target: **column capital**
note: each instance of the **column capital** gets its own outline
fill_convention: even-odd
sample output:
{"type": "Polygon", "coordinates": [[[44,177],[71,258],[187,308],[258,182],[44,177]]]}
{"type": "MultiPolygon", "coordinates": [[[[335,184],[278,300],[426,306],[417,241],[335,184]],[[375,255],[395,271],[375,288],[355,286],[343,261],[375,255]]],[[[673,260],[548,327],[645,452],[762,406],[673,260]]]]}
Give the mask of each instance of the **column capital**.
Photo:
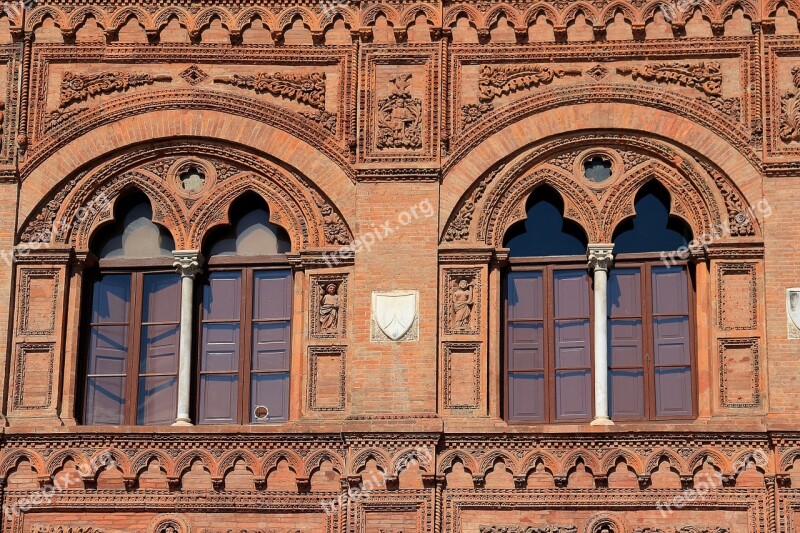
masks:
{"type": "Polygon", "coordinates": [[[194,278],[194,276],[202,271],[201,264],[204,260],[202,255],[198,250],[182,251],[177,250],[172,252],[175,259],[173,266],[182,277],[194,278]]]}
{"type": "Polygon", "coordinates": [[[601,244],[589,244],[587,250],[588,268],[593,271],[596,270],[603,270],[607,271],[610,267],[613,261],[613,253],[614,243],[603,243],[601,244]]]}

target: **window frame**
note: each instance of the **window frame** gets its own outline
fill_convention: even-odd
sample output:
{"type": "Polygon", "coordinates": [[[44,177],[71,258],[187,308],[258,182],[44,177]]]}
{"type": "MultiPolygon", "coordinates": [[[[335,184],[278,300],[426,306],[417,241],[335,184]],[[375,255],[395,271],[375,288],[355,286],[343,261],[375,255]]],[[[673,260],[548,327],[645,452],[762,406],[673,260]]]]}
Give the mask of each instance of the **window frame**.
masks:
{"type": "Polygon", "coordinates": [[[594,318],[594,289],[592,277],[588,272],[586,256],[553,256],[549,257],[530,257],[510,258],[508,265],[503,271],[501,292],[503,301],[501,307],[503,333],[502,337],[503,347],[503,406],[504,418],[509,425],[582,424],[590,422],[595,416],[594,394],[595,388],[594,336],[593,332],[594,318]],[[544,356],[544,366],[542,371],[545,375],[544,408],[545,420],[530,420],[514,419],[510,417],[509,355],[510,347],[509,334],[508,279],[511,272],[538,272],[542,272],[543,294],[544,299],[542,313],[544,356]],[[556,419],[556,400],[555,327],[554,273],[567,270],[585,270],[588,281],[589,335],[590,402],[591,412],[589,418],[573,419],[556,419]]]}
{"type": "MultiPolygon", "coordinates": [[[[123,426],[159,427],[158,424],[140,424],[138,419],[139,409],[139,382],[141,378],[173,374],[154,373],[140,374],[140,368],[142,357],[142,328],[146,326],[173,323],[143,322],[144,279],[146,275],[173,274],[179,277],[173,266],[174,259],[165,257],[141,259],[120,258],[98,259],[97,265],[88,272],[83,298],[81,328],[81,369],[83,376],[81,382],[79,419],[83,425],[104,426],[109,424],[87,424],[87,418],[89,380],[95,375],[90,373],[88,367],[92,328],[98,324],[92,322],[95,282],[107,275],[128,275],[130,280],[130,295],[128,329],[128,357],[125,370],[125,401],[123,409],[123,426]]],[[[179,367],[174,376],[179,377],[179,367]]]]}
{"type": "Polygon", "coordinates": [[[295,273],[285,254],[276,255],[225,255],[213,256],[208,259],[203,273],[199,277],[199,290],[195,290],[195,324],[193,368],[194,403],[192,407],[197,425],[210,426],[219,426],[231,423],[225,422],[216,423],[212,422],[206,423],[200,420],[200,407],[202,398],[201,383],[201,375],[214,373],[231,375],[235,372],[203,372],[202,365],[203,326],[207,323],[222,323],[214,320],[206,321],[203,306],[204,291],[210,275],[215,272],[239,272],[241,276],[241,301],[238,321],[231,320],[227,322],[239,324],[239,345],[237,381],[237,415],[232,425],[261,425],[286,423],[291,419],[292,365],[294,298],[295,273]],[[251,422],[250,404],[252,384],[252,344],[254,323],[270,321],[262,319],[253,322],[254,290],[254,276],[257,271],[286,270],[290,275],[290,295],[291,305],[287,319],[289,326],[288,365],[285,370],[258,371],[257,373],[288,373],[289,377],[286,419],[251,422]]]}
{"type": "MultiPolygon", "coordinates": [[[[687,303],[689,323],[689,361],[690,369],[692,414],[683,416],[678,415],[662,416],[656,415],[655,358],[651,355],[655,352],[653,319],[655,315],[653,311],[652,267],[666,267],[660,253],[647,252],[622,254],[615,256],[609,275],[616,269],[629,269],[638,268],[640,272],[640,302],[641,308],[643,359],[641,368],[644,372],[644,417],[614,417],[609,407],[609,415],[614,422],[650,422],[684,420],[695,420],[698,415],[698,384],[696,314],[696,282],[694,265],[688,260],[670,260],[672,266],[679,266],[685,268],[687,283],[687,303]]],[[[610,332],[609,327],[608,368],[610,384],[611,361],[610,332]]],[[[606,310],[609,326],[611,319],[606,310]]],[[[673,365],[677,367],[683,367],[686,365],[673,365]]],[[[661,365],[662,368],[670,365],[661,365]]]]}

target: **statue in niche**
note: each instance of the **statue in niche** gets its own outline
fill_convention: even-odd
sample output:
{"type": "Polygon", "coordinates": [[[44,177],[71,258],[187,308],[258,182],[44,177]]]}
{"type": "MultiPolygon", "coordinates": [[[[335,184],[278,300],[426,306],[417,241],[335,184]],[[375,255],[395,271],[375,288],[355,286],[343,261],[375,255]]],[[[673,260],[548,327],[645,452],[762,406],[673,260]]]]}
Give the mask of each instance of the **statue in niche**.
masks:
{"type": "Polygon", "coordinates": [[[326,287],[325,292],[320,300],[319,313],[319,319],[322,333],[336,333],[338,325],[339,303],[338,289],[337,285],[333,283],[329,283],[326,287]]]}
{"type": "Polygon", "coordinates": [[[473,287],[474,283],[470,283],[465,278],[459,281],[457,289],[452,293],[452,300],[454,315],[454,329],[459,330],[466,330],[470,329],[470,324],[474,302],[473,287]]]}

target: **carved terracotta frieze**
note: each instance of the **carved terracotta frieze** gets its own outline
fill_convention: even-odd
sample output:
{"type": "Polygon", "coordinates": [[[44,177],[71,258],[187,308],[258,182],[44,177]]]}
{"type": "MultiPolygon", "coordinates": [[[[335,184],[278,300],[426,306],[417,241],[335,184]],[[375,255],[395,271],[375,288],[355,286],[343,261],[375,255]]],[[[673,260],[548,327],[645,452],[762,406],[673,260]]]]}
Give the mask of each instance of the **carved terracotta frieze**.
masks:
{"type": "Polygon", "coordinates": [[[552,83],[555,79],[567,76],[577,76],[581,74],[581,68],[553,68],[539,65],[521,66],[496,66],[486,65],[481,68],[478,84],[480,101],[489,102],[498,97],[519,91],[552,83]]]}
{"type": "Polygon", "coordinates": [[[284,73],[279,72],[267,73],[262,73],[251,75],[244,75],[238,74],[214,78],[214,83],[227,84],[237,87],[254,91],[258,94],[267,93],[299,102],[321,110],[325,110],[325,73],[298,74],[284,73]]]}
{"type": "Polygon", "coordinates": [[[60,88],[60,108],[65,109],[70,106],[101,94],[110,94],[116,92],[122,92],[134,87],[149,85],[159,82],[168,82],[172,80],[171,76],[161,75],[153,75],[144,73],[106,72],[94,74],[76,74],[69,72],[65,72],[60,88]]]}
{"type": "Polygon", "coordinates": [[[666,62],[646,64],[639,66],[625,66],[617,67],[617,72],[624,75],[629,75],[634,80],[641,79],[645,81],[654,81],[659,83],[674,84],[697,89],[707,96],[720,96],[722,92],[722,76],[720,63],[713,61],[704,61],[695,63],[670,63],[666,62]]]}
{"type": "Polygon", "coordinates": [[[781,140],[786,143],[800,142],[800,67],[792,67],[792,77],[793,89],[785,93],[781,98],[781,110],[779,135],[781,140]]]}
{"type": "Polygon", "coordinates": [[[578,529],[576,526],[526,526],[522,525],[518,526],[506,525],[482,525],[478,527],[480,533],[577,533],[578,529]]]}
{"type": "Polygon", "coordinates": [[[409,73],[400,73],[390,77],[389,80],[392,86],[390,95],[378,102],[378,129],[376,145],[377,149],[418,149],[422,147],[422,101],[418,98],[413,97],[409,91],[410,81],[413,75],[409,73]]]}

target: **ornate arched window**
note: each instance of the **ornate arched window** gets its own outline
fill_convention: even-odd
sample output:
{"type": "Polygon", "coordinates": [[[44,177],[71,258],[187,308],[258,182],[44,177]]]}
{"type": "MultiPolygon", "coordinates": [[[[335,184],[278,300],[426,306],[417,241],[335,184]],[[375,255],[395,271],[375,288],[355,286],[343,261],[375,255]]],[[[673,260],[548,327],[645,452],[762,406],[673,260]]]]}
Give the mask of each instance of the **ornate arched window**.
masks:
{"type": "Polygon", "coordinates": [[[592,416],[591,304],[592,300],[591,285],[586,266],[587,236],[578,225],[563,218],[563,201],[556,191],[546,185],[534,190],[527,204],[527,219],[510,229],[504,241],[510,256],[510,265],[505,280],[505,316],[506,326],[505,349],[507,418],[511,421],[588,421],[592,416]]]}
{"type": "Polygon", "coordinates": [[[100,230],[91,242],[91,249],[98,259],[98,266],[89,276],[84,337],[85,371],[83,413],[83,423],[101,425],[141,424],[171,424],[175,419],[177,395],[178,355],[181,289],[179,276],[172,267],[174,243],[170,233],[152,222],[152,209],[146,196],[138,192],[131,192],[117,202],[114,222],[100,230]]]}
{"type": "Polygon", "coordinates": [[[670,216],[670,195],[657,181],[651,181],[640,189],[635,200],[636,216],[619,225],[614,236],[614,265],[609,272],[608,299],[608,317],[609,411],[613,420],[638,419],[692,418],[695,412],[694,341],[693,315],[694,293],[691,266],[687,261],[677,261],[660,253],[686,246],[692,238],[690,228],[679,219],[670,216]]]}
{"type": "Polygon", "coordinates": [[[285,253],[290,250],[289,238],[284,230],[269,221],[268,205],[259,197],[251,193],[236,201],[231,207],[231,224],[219,229],[207,238],[204,254],[209,259],[201,293],[197,417],[198,424],[284,422],[288,417],[290,350],[292,300],[292,275],[285,253]]]}

